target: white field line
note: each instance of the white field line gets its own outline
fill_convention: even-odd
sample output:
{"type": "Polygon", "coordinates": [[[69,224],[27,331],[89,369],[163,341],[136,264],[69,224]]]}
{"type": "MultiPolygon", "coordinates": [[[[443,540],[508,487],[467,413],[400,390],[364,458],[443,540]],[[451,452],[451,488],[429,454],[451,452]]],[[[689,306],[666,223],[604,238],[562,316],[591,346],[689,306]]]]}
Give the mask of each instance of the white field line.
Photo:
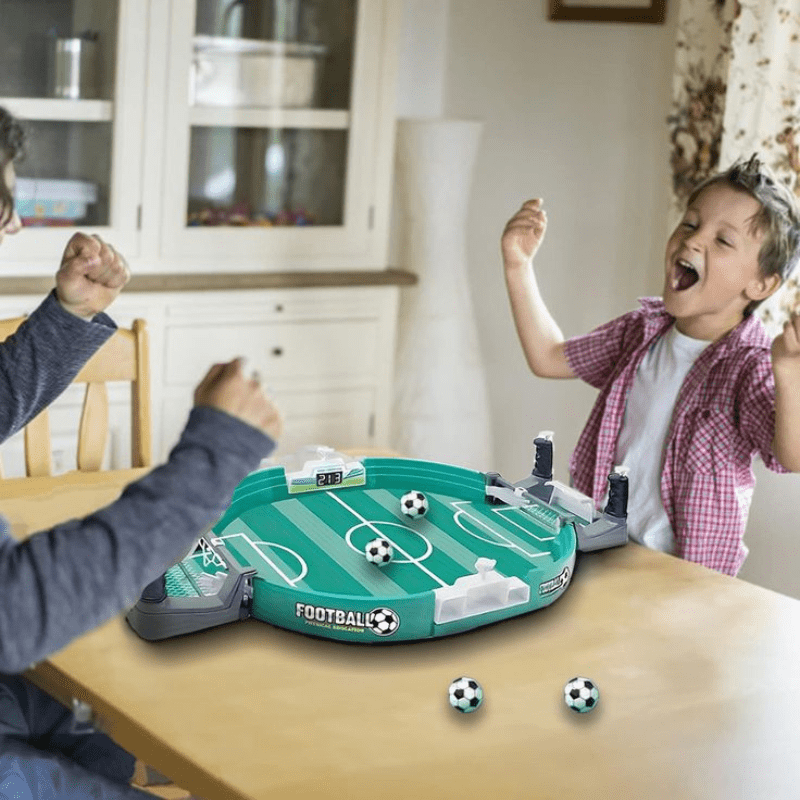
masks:
{"type": "MultiPolygon", "coordinates": [[[[519,509],[511,507],[507,508],[499,509],[495,509],[494,513],[502,515],[505,520],[524,531],[530,537],[542,542],[552,541],[556,538],[555,536],[545,537],[541,537],[530,531],[512,519],[510,517],[510,513],[519,509]]],[[[526,512],[519,512],[524,514],[526,512]]]]}
{"type": "Polygon", "coordinates": [[[293,586],[302,581],[308,572],[308,567],[304,559],[295,551],[289,548],[279,544],[261,541],[255,542],[245,533],[241,532],[239,533],[227,534],[219,538],[225,539],[237,537],[243,538],[262,559],[289,585],[293,586]],[[301,565],[301,570],[299,575],[293,579],[289,578],[272,560],[257,547],[257,545],[264,545],[274,548],[283,550],[295,556],[301,565]]]}
{"type": "Polygon", "coordinates": [[[529,558],[544,557],[549,553],[530,552],[511,540],[479,518],[471,515],[461,506],[470,504],[470,501],[452,502],[453,507],[457,509],[453,517],[454,522],[463,530],[468,534],[480,540],[499,547],[504,547],[518,550],[529,558]],[[462,523],[460,519],[461,515],[473,521],[477,525],[483,527],[495,536],[500,538],[503,542],[481,537],[477,533],[466,528],[462,523]]]}
{"type": "MultiPolygon", "coordinates": [[[[333,492],[325,492],[351,513],[378,536],[382,538],[388,538],[385,534],[375,527],[373,523],[367,520],[351,507],[343,501],[333,492]]],[[[418,561],[402,548],[391,542],[394,548],[412,563],[443,587],[447,587],[449,585],[418,561]]]]}

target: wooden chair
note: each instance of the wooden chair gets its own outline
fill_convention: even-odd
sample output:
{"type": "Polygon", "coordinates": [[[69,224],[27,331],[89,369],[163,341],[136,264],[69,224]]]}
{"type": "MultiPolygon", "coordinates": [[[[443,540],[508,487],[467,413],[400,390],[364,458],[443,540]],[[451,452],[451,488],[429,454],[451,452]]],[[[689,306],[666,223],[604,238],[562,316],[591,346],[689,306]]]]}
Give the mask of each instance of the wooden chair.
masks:
{"type": "MultiPolygon", "coordinates": [[[[118,329],[84,366],[72,382],[86,384],[78,433],[77,466],[78,471],[101,471],[109,429],[108,421],[109,413],[106,383],[112,381],[127,381],[131,383],[131,467],[146,467],[152,465],[149,372],[149,346],[145,320],[135,319],[131,329],[118,329]]],[[[52,452],[48,412],[46,408],[24,428],[24,438],[26,473],[28,477],[52,475],[52,452]]],[[[26,318],[0,320],[0,342],[13,334],[26,318]]]]}

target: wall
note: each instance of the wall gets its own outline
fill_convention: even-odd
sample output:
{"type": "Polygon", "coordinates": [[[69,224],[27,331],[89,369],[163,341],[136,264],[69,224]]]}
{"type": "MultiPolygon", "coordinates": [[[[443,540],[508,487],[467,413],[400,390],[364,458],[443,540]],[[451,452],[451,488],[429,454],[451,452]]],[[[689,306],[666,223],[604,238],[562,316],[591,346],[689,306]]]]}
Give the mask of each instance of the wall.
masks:
{"type": "Polygon", "coordinates": [[[400,65],[397,96],[397,117],[440,116],[443,111],[448,34],[447,30],[451,4],[450,0],[404,0],[404,23],[399,56],[400,65]]]}
{"type": "Polygon", "coordinates": [[[596,394],[579,382],[549,382],[529,376],[513,329],[503,279],[498,243],[504,224],[526,198],[541,196],[548,211],[548,233],[537,258],[537,275],[545,299],[566,336],[580,333],[632,307],[638,296],[659,291],[667,204],[666,115],[670,99],[673,26],[549,22],[543,4],[520,0],[491,5],[477,0],[456,0],[451,5],[445,110],[448,115],[477,117],[486,121],[483,146],[476,170],[468,244],[473,291],[482,298],[477,319],[483,335],[495,419],[513,420],[512,424],[495,424],[498,470],[509,477],[522,476],[529,467],[532,437],[541,429],[554,430],[557,468],[566,478],[566,462],[596,394]]]}
{"type": "MultiPolygon", "coordinates": [[[[677,2],[669,0],[666,25],[548,22],[544,3],[527,0],[451,0],[447,4],[406,0],[406,28],[401,60],[398,115],[479,118],[486,124],[473,184],[468,233],[469,272],[488,375],[496,463],[487,466],[516,481],[530,469],[533,436],[541,429],[555,430],[556,478],[567,480],[567,460],[594,400],[595,392],[577,381],[541,381],[528,373],[512,324],[503,280],[498,241],[504,224],[526,198],[543,196],[550,220],[546,240],[537,258],[537,274],[544,297],[566,336],[578,334],[633,307],[638,296],[660,293],[668,211],[668,151],[665,119],[670,110],[673,51],[677,2]],[[446,42],[446,49],[433,46],[437,35],[446,42]],[[443,88],[443,103],[437,108],[439,87],[443,88]]],[[[794,574],[799,561],[791,513],[776,521],[771,511],[785,496],[787,484],[800,496],[800,483],[792,478],[766,476],[757,491],[747,539],[753,553],[742,574],[747,580],[800,597],[800,584],[794,574]]]]}

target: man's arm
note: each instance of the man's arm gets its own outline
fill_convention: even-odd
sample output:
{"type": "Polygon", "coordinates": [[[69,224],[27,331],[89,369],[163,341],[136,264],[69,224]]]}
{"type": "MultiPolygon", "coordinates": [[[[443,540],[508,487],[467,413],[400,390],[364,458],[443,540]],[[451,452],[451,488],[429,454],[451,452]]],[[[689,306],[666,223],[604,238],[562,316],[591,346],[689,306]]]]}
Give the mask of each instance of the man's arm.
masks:
{"type": "Polygon", "coordinates": [[[195,393],[195,405],[185,429],[167,463],[128,487],[116,502],[83,519],[70,521],[18,543],[0,531],[0,672],[17,673],[134,604],[143,588],[183,557],[200,534],[226,510],[236,485],[271,452],[282,425],[277,410],[265,397],[255,381],[242,377],[240,361],[212,368],[195,393]]]}
{"type": "Polygon", "coordinates": [[[82,366],[111,335],[116,327],[111,319],[102,313],[118,295],[131,276],[124,258],[98,236],[88,236],[79,232],[71,237],[65,249],[56,278],[56,288],[15,334],[0,346],[0,442],[5,440],[23,427],[67,388],[82,366]]]}
{"type": "Polygon", "coordinates": [[[19,328],[17,332],[0,345],[0,442],[5,440],[23,427],[66,389],[85,363],[114,332],[116,327],[112,320],[104,314],[98,314],[90,323],[64,310],[54,290],[19,328]]]}
{"type": "Polygon", "coordinates": [[[545,213],[541,206],[541,200],[527,201],[505,227],[501,242],[506,283],[513,316],[518,336],[531,371],[539,377],[560,378],[575,378],[576,374],[570,365],[565,354],[564,337],[541,297],[533,267],[533,259],[544,237],[547,222],[545,213]]]}

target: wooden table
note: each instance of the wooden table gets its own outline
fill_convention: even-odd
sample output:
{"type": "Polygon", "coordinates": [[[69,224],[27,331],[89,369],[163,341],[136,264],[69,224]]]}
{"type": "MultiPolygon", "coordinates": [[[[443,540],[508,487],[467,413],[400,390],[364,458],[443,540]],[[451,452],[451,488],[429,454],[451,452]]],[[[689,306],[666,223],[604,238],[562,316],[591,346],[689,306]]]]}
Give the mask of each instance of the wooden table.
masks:
{"type": "MultiPolygon", "coordinates": [[[[251,620],[166,642],[148,643],[138,638],[120,616],[30,670],[29,678],[65,703],[75,696],[93,706],[98,726],[177,783],[210,800],[285,798],[495,798],[748,799],[800,797],[800,602],[635,545],[580,556],[571,589],[550,608],[446,640],[368,647],[307,638],[251,620]],[[464,716],[449,708],[446,694],[450,680],[464,673],[478,679],[486,692],[482,709],[464,716]],[[597,682],[602,693],[598,709],[584,716],[568,711],[562,699],[563,683],[578,674],[597,682]]],[[[0,481],[0,508],[20,535],[108,503],[138,471],[124,471],[111,480],[85,476],[39,480],[35,499],[15,499],[15,480],[0,481]]]]}

